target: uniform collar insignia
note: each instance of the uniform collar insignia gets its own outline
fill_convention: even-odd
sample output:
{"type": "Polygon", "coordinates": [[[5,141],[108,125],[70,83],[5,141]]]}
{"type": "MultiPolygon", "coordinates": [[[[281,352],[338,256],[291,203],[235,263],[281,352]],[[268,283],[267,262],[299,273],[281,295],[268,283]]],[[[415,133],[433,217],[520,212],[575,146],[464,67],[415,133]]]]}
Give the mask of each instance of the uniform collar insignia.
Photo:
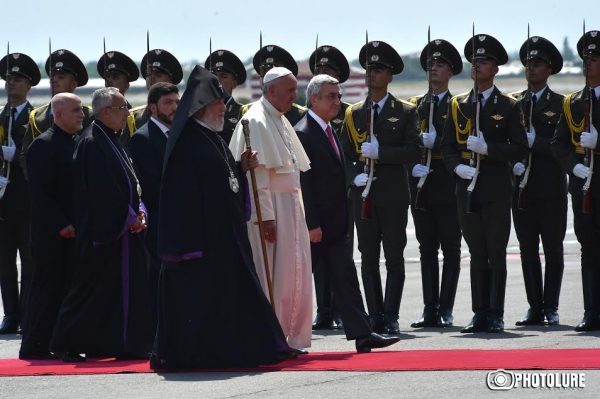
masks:
{"type": "Polygon", "coordinates": [[[499,114],[496,114],[491,116],[492,118],[493,119],[497,121],[504,119],[504,116],[503,116],[499,114]]]}
{"type": "Polygon", "coordinates": [[[230,123],[235,124],[238,122],[238,119],[234,117],[228,119],[230,123]]]}
{"type": "Polygon", "coordinates": [[[552,111],[548,110],[550,111],[548,111],[543,114],[549,117],[553,117],[552,116],[556,115],[556,113],[552,111]]]}
{"type": "Polygon", "coordinates": [[[394,123],[400,120],[398,119],[400,118],[393,117],[389,117],[391,118],[386,119],[390,122],[394,123]]]}

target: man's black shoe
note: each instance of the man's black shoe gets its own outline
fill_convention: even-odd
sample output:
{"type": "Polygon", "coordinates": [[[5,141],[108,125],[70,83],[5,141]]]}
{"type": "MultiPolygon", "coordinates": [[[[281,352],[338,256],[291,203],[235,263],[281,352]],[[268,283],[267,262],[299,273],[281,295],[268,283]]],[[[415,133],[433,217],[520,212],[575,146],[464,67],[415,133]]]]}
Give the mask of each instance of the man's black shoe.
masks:
{"type": "Polygon", "coordinates": [[[487,320],[485,316],[480,315],[476,314],[472,319],[470,323],[470,324],[463,328],[460,332],[463,333],[470,333],[483,332],[487,331],[487,320]]]}
{"type": "Polygon", "coordinates": [[[74,352],[67,352],[60,354],[60,358],[65,362],[70,363],[77,363],[84,362],[86,361],[86,357],[74,352]]]}
{"type": "Polygon", "coordinates": [[[315,320],[313,323],[312,328],[314,330],[330,330],[334,328],[334,325],[332,317],[330,315],[326,315],[322,313],[317,313],[315,320]]]}
{"type": "Polygon", "coordinates": [[[4,316],[1,324],[0,325],[0,334],[15,334],[18,332],[19,322],[18,318],[6,316],[4,316]]]}
{"type": "Polygon", "coordinates": [[[453,316],[451,313],[445,312],[441,312],[440,310],[437,322],[437,326],[440,327],[445,328],[452,327],[453,325],[453,316]]]}
{"type": "Polygon", "coordinates": [[[539,325],[544,325],[544,315],[543,311],[535,309],[530,308],[524,318],[520,320],[515,323],[516,326],[539,325]]]}
{"type": "Polygon", "coordinates": [[[500,333],[504,331],[504,322],[502,318],[498,317],[493,317],[495,318],[490,319],[489,324],[488,322],[487,332],[490,333],[500,333]]]}
{"type": "Polygon", "coordinates": [[[546,320],[547,324],[553,326],[553,325],[557,325],[560,323],[558,311],[547,311],[545,312],[546,320]]]}
{"type": "Polygon", "coordinates": [[[578,332],[582,332],[600,330],[600,321],[597,316],[584,315],[584,317],[580,323],[575,327],[575,331],[578,332]]]}
{"type": "Polygon", "coordinates": [[[344,328],[343,321],[341,317],[342,316],[336,315],[333,319],[333,328],[337,330],[343,330],[344,328]]]}
{"type": "Polygon", "coordinates": [[[422,317],[418,320],[412,323],[411,326],[413,328],[436,327],[437,325],[437,313],[435,312],[423,312],[422,317]]]}
{"type": "Polygon", "coordinates": [[[373,349],[387,347],[396,343],[400,341],[400,337],[385,337],[380,335],[376,333],[372,333],[365,337],[360,338],[356,339],[355,343],[356,349],[358,353],[365,353],[369,352],[373,349]]]}

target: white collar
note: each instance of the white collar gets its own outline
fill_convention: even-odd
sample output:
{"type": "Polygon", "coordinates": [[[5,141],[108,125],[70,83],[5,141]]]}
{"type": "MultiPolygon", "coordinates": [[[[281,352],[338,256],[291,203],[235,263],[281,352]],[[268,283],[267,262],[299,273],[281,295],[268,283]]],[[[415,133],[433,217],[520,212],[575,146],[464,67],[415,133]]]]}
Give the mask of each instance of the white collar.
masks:
{"type": "Polygon", "coordinates": [[[600,97],[600,86],[598,86],[594,88],[593,89],[595,93],[596,99],[599,99],[600,97]]]}
{"type": "Polygon", "coordinates": [[[15,117],[15,119],[18,118],[18,117],[23,110],[26,106],[27,105],[27,101],[26,101],[21,104],[17,106],[13,106],[12,108],[16,110],[15,117]]]}
{"type": "Polygon", "coordinates": [[[156,118],[152,116],[150,118],[154,124],[155,123],[158,126],[163,133],[163,134],[167,135],[170,128],[169,128],[156,118]]]}
{"type": "Polygon", "coordinates": [[[433,97],[437,96],[438,98],[438,104],[442,102],[440,101],[445,98],[445,97],[448,92],[448,90],[446,90],[438,94],[433,94],[433,97]]]}
{"type": "Polygon", "coordinates": [[[545,86],[545,87],[537,92],[533,93],[532,93],[535,98],[536,96],[536,102],[539,102],[541,98],[543,93],[546,89],[549,86],[545,86]]]}
{"type": "Polygon", "coordinates": [[[325,133],[326,131],[327,126],[330,126],[330,124],[326,122],[311,109],[310,110],[309,108],[308,113],[320,126],[323,130],[325,133]]]}
{"type": "Polygon", "coordinates": [[[495,89],[495,85],[492,85],[491,87],[482,92],[479,93],[482,94],[483,98],[483,102],[485,103],[491,95],[494,89],[495,89]]]}
{"type": "Polygon", "coordinates": [[[378,104],[379,108],[378,114],[379,113],[380,115],[386,102],[389,96],[389,91],[381,100],[373,104],[373,105],[378,104]]]}

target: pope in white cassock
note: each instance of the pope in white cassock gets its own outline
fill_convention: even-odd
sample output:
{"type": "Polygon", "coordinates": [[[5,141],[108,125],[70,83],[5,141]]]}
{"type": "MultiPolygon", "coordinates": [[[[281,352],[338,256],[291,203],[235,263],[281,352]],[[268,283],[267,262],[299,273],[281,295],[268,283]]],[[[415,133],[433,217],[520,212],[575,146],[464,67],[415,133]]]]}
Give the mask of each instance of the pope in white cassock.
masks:
{"type": "MultiPolygon", "coordinates": [[[[289,346],[296,349],[306,348],[311,346],[312,302],[311,259],[309,235],[305,219],[299,172],[309,170],[309,160],[293,128],[283,114],[290,110],[296,97],[297,81],[290,70],[276,66],[266,73],[263,80],[263,96],[248,111],[243,118],[249,121],[250,136],[253,150],[257,151],[259,166],[255,171],[261,209],[264,224],[274,297],[274,307],[289,346]]],[[[255,266],[264,291],[268,295],[262,250],[254,202],[251,195],[252,213],[248,228],[255,266]]],[[[230,143],[230,149],[237,162],[245,149],[245,142],[241,124],[237,124],[230,143]]]]}

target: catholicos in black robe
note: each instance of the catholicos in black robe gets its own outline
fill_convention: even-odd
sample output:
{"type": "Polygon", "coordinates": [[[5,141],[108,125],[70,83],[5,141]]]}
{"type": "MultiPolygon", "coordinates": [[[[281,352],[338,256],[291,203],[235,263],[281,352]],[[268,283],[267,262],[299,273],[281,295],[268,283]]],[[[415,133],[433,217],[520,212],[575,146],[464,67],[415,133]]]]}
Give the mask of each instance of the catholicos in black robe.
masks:
{"type": "Polygon", "coordinates": [[[247,367],[273,363],[288,357],[291,351],[287,344],[274,312],[263,292],[255,272],[246,226],[246,207],[247,185],[226,144],[219,135],[192,117],[195,113],[223,95],[221,87],[216,77],[197,65],[191,74],[180,104],[167,143],[160,198],[158,250],[163,262],[159,279],[159,320],[154,350],[151,359],[151,367],[161,369],[247,367]],[[240,184],[235,191],[233,178],[240,184]]]}
{"type": "Polygon", "coordinates": [[[140,355],[151,350],[154,329],[151,323],[151,315],[148,279],[148,262],[142,233],[132,233],[130,229],[143,205],[140,200],[140,189],[131,162],[120,144],[118,132],[113,131],[97,120],[83,133],[74,155],[75,172],[74,185],[76,208],[76,267],[73,274],[72,286],[60,310],[50,348],[52,352],[84,353],[92,357],[140,355]]]}
{"type": "Polygon", "coordinates": [[[74,238],[67,238],[60,235],[60,231],[75,224],[73,216],[73,157],[77,136],[66,132],[56,124],[32,142],[27,153],[27,166],[31,196],[31,244],[34,266],[31,291],[28,303],[28,316],[24,330],[20,353],[20,358],[33,358],[49,356],[48,348],[59,309],[69,287],[74,251],[74,238]]]}

